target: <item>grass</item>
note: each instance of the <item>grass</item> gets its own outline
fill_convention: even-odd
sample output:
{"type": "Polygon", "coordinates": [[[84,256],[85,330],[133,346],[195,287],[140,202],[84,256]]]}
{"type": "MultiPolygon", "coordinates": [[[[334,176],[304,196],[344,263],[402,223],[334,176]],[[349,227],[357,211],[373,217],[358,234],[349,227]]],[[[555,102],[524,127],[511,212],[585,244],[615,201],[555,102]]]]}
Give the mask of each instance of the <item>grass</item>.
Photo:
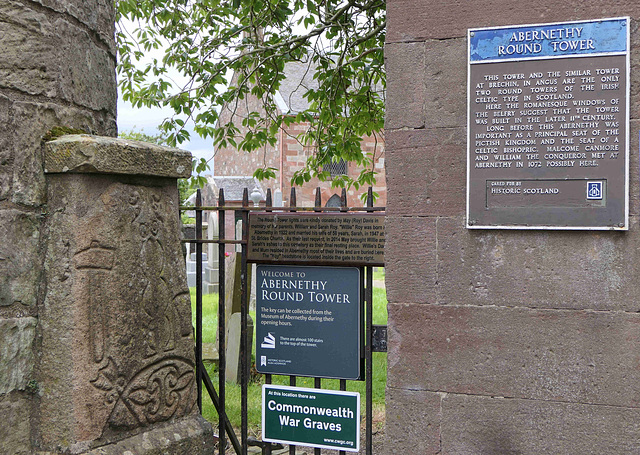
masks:
{"type": "Polygon", "coordinates": [[[384,267],[375,267],[373,270],[373,279],[376,281],[384,281],[385,279],[385,271],[384,267]]]}
{"type": "MultiPolygon", "coordinates": [[[[372,386],[373,412],[375,416],[384,415],[386,379],[387,369],[387,353],[373,353],[373,381],[372,386]]],[[[248,388],[248,411],[249,431],[250,435],[259,436],[261,421],[261,396],[262,386],[265,382],[264,375],[256,373],[252,378],[248,388]]],[[[218,294],[203,295],[203,343],[214,343],[216,338],[218,311],[218,294]]],[[[239,428],[241,424],[241,393],[239,385],[227,383],[226,388],[226,408],[229,420],[234,427],[239,428]]],[[[373,324],[387,325],[387,302],[385,288],[373,288],[373,324]]],[[[218,415],[207,393],[203,392],[203,416],[216,426],[218,422],[218,415]]],[[[365,415],[365,381],[347,381],[347,390],[361,393],[361,415],[365,415]]],[[[206,368],[217,390],[218,384],[217,365],[213,363],[206,363],[206,368]]],[[[322,379],[322,389],[339,390],[339,379],[322,379]]],[[[296,386],[314,388],[314,379],[298,377],[296,386]]],[[[289,376],[272,375],[272,384],[289,385],[289,376]]],[[[193,323],[195,327],[195,288],[191,288],[191,292],[193,323]]],[[[252,358],[255,358],[255,330],[254,335],[252,358]]],[[[255,312],[250,311],[251,318],[255,321],[255,312]]],[[[376,424],[382,425],[383,421],[376,424]]],[[[374,416],[374,424],[377,420],[374,416]]]]}

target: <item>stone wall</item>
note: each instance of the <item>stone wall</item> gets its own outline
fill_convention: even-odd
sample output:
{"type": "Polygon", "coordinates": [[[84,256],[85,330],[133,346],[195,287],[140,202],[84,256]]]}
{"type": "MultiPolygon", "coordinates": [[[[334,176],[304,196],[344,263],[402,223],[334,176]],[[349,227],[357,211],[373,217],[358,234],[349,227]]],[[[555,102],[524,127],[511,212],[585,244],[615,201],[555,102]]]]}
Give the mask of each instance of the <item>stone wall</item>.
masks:
{"type": "Polygon", "coordinates": [[[135,454],[153,453],[150,444],[135,447],[139,433],[162,434],[172,442],[166,451],[176,454],[208,453],[212,445],[212,429],[197,413],[193,329],[191,322],[191,306],[180,242],[177,178],[186,178],[191,172],[191,155],[187,152],[133,141],[84,135],[68,135],[45,144],[44,157],[49,212],[43,230],[46,294],[38,316],[41,340],[37,379],[42,392],[35,420],[38,426],[38,448],[47,451],[67,449],[79,454],[103,446],[117,454],[114,444],[129,446],[135,454]],[[191,439],[188,452],[179,445],[191,439]]]}
{"type": "Polygon", "coordinates": [[[640,450],[638,371],[640,360],[638,245],[640,241],[638,161],[638,77],[640,4],[629,1],[602,3],[538,0],[524,4],[503,0],[475,2],[447,1],[435,8],[431,1],[392,0],[388,1],[386,154],[388,195],[386,264],[389,305],[389,343],[386,436],[390,453],[456,454],[635,453],[640,450]],[[468,28],[627,16],[631,16],[630,228],[628,232],[472,231],[465,228],[466,188],[466,32],[468,28]]]}
{"type": "Polygon", "coordinates": [[[87,132],[105,135],[116,135],[116,90],[115,79],[114,11],[111,0],[6,0],[0,3],[0,230],[2,237],[0,244],[0,415],[8,417],[11,424],[0,426],[0,438],[3,453],[31,453],[32,430],[30,416],[40,390],[34,375],[34,362],[38,360],[36,331],[39,303],[45,289],[41,286],[42,264],[40,245],[41,224],[46,210],[46,191],[42,160],[41,142],[43,135],[53,127],[62,126],[79,128],[87,132]]]}
{"type": "Polygon", "coordinates": [[[116,135],[116,105],[114,9],[112,0],[6,0],[0,4],[0,233],[0,412],[7,424],[0,426],[0,452],[10,454],[93,453],[97,454],[150,453],[195,454],[213,452],[213,432],[195,407],[194,356],[189,297],[179,241],[176,178],[190,175],[191,156],[187,152],[104,137],[116,135]],[[80,130],[94,135],[67,136],[51,142],[51,132],[80,130]]]}

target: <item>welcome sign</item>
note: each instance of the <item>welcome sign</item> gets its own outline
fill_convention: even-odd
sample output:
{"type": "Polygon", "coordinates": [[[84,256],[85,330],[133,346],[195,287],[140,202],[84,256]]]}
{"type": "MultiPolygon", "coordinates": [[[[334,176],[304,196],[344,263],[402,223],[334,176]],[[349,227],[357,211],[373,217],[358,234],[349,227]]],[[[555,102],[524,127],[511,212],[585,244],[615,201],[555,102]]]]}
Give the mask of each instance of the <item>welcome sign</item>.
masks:
{"type": "Polygon", "coordinates": [[[361,352],[360,269],[353,267],[323,267],[258,265],[256,269],[256,367],[258,372],[263,373],[349,379],[360,379],[361,352]]]}

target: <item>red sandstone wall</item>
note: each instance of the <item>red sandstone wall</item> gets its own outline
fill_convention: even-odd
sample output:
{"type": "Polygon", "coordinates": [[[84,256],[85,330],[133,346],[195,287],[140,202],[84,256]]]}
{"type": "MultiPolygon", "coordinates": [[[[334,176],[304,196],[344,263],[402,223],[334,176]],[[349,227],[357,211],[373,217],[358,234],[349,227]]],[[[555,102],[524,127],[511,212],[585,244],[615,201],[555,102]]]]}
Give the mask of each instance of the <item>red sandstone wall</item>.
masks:
{"type": "Polygon", "coordinates": [[[389,0],[388,5],[386,154],[388,195],[386,262],[389,309],[389,335],[386,444],[387,453],[454,454],[623,454],[640,452],[639,404],[640,362],[640,281],[640,249],[638,156],[640,47],[636,20],[640,17],[640,3],[629,1],[600,2],[536,0],[524,3],[503,0],[483,1],[448,1],[436,6],[428,0],[389,0]],[[626,232],[472,231],[465,229],[466,181],[466,32],[467,28],[613,17],[631,15],[630,231],[626,232]]]}

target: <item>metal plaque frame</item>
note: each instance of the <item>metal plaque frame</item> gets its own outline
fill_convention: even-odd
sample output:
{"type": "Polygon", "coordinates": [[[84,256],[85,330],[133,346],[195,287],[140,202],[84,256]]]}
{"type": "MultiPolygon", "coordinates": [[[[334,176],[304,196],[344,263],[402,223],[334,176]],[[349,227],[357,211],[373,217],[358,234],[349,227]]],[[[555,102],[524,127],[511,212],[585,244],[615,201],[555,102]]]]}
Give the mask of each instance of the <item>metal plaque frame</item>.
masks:
{"type": "Polygon", "coordinates": [[[259,373],[356,380],[361,378],[361,359],[362,318],[360,301],[361,276],[360,269],[355,267],[337,267],[258,264],[256,271],[256,368],[259,373]]]}
{"type": "Polygon", "coordinates": [[[467,229],[625,230],[629,229],[629,200],[630,22],[629,16],[594,20],[468,29],[467,115],[467,229]],[[560,128],[568,128],[554,146],[542,147],[552,140],[538,141],[510,140],[520,131],[527,133],[542,130],[555,130],[560,137],[560,128]],[[534,93],[550,94],[532,99],[568,100],[565,109],[548,108],[543,121],[524,105],[555,105],[555,102],[526,103],[534,93]],[[602,70],[607,64],[618,65],[620,83],[607,85],[602,70]],[[530,87],[533,70],[549,76],[540,81],[546,84],[557,78],[556,87],[530,87]],[[607,114],[583,116],[579,106],[593,106],[589,112],[607,114]],[[515,76],[529,73],[528,82],[511,80],[506,76],[515,76]],[[593,68],[587,73],[598,77],[580,78],[582,67],[593,68]],[[602,146],[610,139],[617,141],[617,148],[602,146]],[[576,75],[577,84],[569,86],[570,73],[576,75]],[[533,143],[534,147],[517,147],[533,143]],[[581,79],[594,81],[580,84],[581,79]],[[563,158],[547,159],[545,155],[563,158]],[[494,96],[508,93],[515,96],[494,96]],[[573,91],[577,96],[563,94],[573,91]],[[595,120],[583,122],[582,117],[595,120]],[[579,133],[589,137],[571,136],[579,133]],[[617,102],[618,110],[610,107],[617,102]],[[585,125],[603,125],[589,128],[585,125]],[[596,101],[606,104],[592,105],[596,101]]]}

